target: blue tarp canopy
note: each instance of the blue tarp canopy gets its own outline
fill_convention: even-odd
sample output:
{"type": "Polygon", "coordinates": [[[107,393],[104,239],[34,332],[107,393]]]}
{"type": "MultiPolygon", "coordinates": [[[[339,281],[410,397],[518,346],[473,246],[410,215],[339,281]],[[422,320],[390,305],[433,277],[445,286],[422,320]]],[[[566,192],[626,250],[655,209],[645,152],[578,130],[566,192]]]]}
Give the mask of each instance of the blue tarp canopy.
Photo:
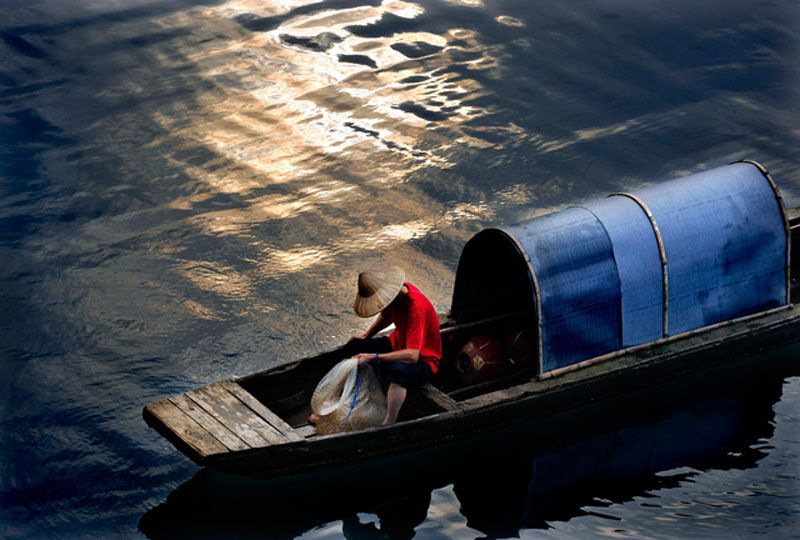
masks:
{"type": "Polygon", "coordinates": [[[749,160],[569,208],[509,227],[484,229],[465,245],[457,270],[451,313],[457,321],[522,310],[527,315],[538,346],[540,374],[633,345],[638,345],[789,303],[789,229],[782,198],[773,180],[762,166],[749,160]]]}

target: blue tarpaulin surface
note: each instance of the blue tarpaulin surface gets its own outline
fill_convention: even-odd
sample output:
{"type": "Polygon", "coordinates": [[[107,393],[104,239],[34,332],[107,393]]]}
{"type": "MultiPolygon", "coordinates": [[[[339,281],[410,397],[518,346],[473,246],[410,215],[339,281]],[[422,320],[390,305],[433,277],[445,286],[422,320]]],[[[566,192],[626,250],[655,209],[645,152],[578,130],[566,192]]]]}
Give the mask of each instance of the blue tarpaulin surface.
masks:
{"type": "Polygon", "coordinates": [[[669,333],[674,334],[786,304],[786,235],[782,213],[771,186],[757,168],[750,164],[738,163],[679,179],[635,192],[649,207],[660,229],[667,255],[669,292],[669,333]]]}
{"type": "Polygon", "coordinates": [[[620,331],[620,283],[609,237],[598,219],[588,210],[581,208],[570,208],[561,212],[538,218],[508,229],[507,233],[515,236],[528,255],[535,270],[540,290],[541,312],[542,368],[546,371],[592,356],[603,354],[619,348],[622,344],[620,331]]]}
{"type": "Polygon", "coordinates": [[[638,190],[632,195],[617,195],[533,219],[511,227],[482,231],[465,246],[458,268],[453,300],[453,315],[480,307],[472,305],[488,298],[485,291],[503,287],[510,265],[528,270],[530,280],[512,281],[526,290],[494,296],[508,298],[530,295],[534,312],[530,318],[538,340],[540,370],[546,372],[609,352],[787,304],[788,234],[781,200],[765,174],[754,164],[738,163],[638,190]],[[661,237],[666,264],[666,281],[657,237],[661,237]]]}
{"type": "Polygon", "coordinates": [[[586,208],[596,215],[604,226],[611,240],[620,280],[622,304],[622,339],[624,347],[648,342],[662,337],[663,329],[664,310],[661,261],[655,233],[649,220],[638,204],[629,198],[618,195],[586,204],[586,208]]]}

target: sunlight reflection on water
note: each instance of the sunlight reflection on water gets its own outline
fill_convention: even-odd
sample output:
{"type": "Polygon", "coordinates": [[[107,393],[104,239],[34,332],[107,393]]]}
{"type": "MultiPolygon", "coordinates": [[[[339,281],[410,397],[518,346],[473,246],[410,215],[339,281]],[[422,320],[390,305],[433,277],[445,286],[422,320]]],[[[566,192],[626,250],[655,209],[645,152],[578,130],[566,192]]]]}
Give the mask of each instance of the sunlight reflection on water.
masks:
{"type": "MultiPolygon", "coordinates": [[[[67,0],[59,2],[7,2],[0,11],[0,176],[0,247],[4,302],[0,458],[0,512],[13,535],[28,537],[72,525],[76,537],[131,525],[192,474],[193,468],[141,423],[142,404],[208,381],[251,372],[332,347],[364,325],[352,312],[352,280],[362,266],[388,261],[400,264],[442,312],[449,306],[454,272],[463,243],[480,228],[538,215],[579,201],[750,157],[766,163],[792,206],[800,200],[797,6],[732,2],[723,10],[710,4],[595,0],[576,4],[513,1],[283,0],[106,2],[67,0]]],[[[449,487],[434,490],[430,516],[419,531],[471,536],[449,487]]],[[[794,382],[777,406],[789,423],[797,399],[794,382]]],[[[637,520],[652,517],[644,505],[625,504],[621,511],[637,520]]],[[[585,532],[583,517],[556,525],[567,534],[585,532]]],[[[776,443],[790,454],[797,442],[788,435],[776,443]]],[[[735,506],[750,498],[747,490],[728,501],[735,506]]],[[[697,497],[688,483],[679,496],[697,497]]]]}

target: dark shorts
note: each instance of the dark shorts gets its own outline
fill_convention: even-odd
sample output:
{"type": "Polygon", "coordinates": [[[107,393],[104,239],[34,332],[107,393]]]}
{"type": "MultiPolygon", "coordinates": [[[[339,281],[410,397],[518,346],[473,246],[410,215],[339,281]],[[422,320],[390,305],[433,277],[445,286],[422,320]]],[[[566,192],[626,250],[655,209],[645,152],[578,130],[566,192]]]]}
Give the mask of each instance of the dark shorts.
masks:
{"type": "MultiPolygon", "coordinates": [[[[420,359],[417,363],[385,362],[374,360],[369,363],[376,372],[385,390],[391,382],[406,388],[418,386],[429,383],[433,375],[429,365],[420,359]]],[[[354,355],[360,353],[387,353],[392,351],[391,343],[387,337],[352,340],[348,346],[353,349],[348,353],[354,355]]]]}

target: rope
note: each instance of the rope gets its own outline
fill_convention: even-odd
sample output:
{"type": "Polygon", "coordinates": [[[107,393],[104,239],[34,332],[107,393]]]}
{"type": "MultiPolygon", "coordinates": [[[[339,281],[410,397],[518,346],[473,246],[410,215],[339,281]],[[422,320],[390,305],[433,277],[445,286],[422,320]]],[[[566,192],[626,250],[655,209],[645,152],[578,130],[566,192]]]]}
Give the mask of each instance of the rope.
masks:
{"type": "Polygon", "coordinates": [[[355,407],[357,400],[361,390],[361,379],[359,366],[356,366],[356,376],[355,389],[351,401],[347,415],[345,416],[345,420],[349,419],[350,416],[355,407]]]}

